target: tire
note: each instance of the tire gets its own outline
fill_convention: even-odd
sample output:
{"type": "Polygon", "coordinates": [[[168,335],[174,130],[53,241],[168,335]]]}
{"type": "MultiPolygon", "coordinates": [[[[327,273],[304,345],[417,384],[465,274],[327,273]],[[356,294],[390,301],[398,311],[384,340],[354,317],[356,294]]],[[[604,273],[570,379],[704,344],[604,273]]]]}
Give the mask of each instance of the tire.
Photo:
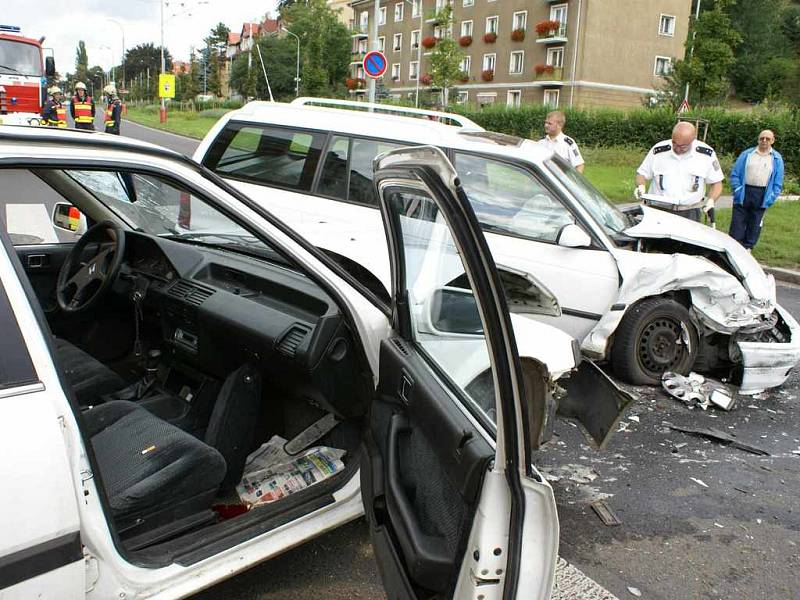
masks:
{"type": "Polygon", "coordinates": [[[612,367],[616,376],[630,384],[645,385],[660,384],[662,373],[669,371],[685,375],[689,373],[697,358],[699,346],[698,334],[687,309],[676,301],[665,298],[651,298],[638,303],[626,313],[617,329],[611,350],[612,367]],[[688,345],[680,341],[688,339],[688,345]]]}

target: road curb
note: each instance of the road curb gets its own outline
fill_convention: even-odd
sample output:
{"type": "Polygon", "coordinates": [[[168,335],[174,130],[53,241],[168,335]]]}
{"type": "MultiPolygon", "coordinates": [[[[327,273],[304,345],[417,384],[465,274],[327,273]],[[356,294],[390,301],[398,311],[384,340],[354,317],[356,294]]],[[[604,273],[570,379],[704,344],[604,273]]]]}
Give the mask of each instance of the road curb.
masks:
{"type": "Polygon", "coordinates": [[[155,128],[138,122],[129,118],[125,118],[124,121],[130,124],[132,124],[157,133],[161,133],[174,136],[180,138],[187,140],[200,142],[203,138],[198,138],[191,136],[177,133],[164,129],[155,128]]]}
{"type": "Polygon", "coordinates": [[[775,279],[781,281],[791,283],[796,285],[800,285],[800,271],[776,267],[771,267],[766,265],[762,265],[763,270],[767,273],[772,274],[775,279]]]}

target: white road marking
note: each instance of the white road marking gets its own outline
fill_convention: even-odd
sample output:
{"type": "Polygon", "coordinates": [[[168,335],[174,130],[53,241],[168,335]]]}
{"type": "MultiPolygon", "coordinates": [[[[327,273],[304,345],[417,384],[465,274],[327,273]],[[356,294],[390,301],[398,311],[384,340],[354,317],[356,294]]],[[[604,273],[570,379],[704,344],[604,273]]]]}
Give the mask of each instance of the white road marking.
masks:
{"type": "Polygon", "coordinates": [[[47,208],[44,204],[6,204],[6,221],[8,233],[34,236],[41,239],[43,243],[58,243],[58,238],[53,227],[47,208]]]}
{"type": "Polygon", "coordinates": [[[552,591],[551,600],[619,600],[616,596],[601,586],[578,569],[566,562],[563,558],[559,558],[556,573],[556,582],[552,591]]]}

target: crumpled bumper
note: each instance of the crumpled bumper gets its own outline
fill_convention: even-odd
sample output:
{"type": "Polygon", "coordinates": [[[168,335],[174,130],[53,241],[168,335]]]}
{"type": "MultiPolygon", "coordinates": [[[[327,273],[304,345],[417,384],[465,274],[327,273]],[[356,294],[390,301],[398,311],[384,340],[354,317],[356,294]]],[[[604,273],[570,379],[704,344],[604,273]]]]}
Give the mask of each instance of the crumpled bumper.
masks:
{"type": "Polygon", "coordinates": [[[742,356],[743,373],[741,386],[739,390],[739,394],[755,394],[769,388],[779,386],[785,382],[791,371],[800,361],[800,324],[784,309],[776,304],[776,309],[789,330],[790,334],[789,341],[785,343],[757,342],[738,342],[738,346],[742,356]]]}

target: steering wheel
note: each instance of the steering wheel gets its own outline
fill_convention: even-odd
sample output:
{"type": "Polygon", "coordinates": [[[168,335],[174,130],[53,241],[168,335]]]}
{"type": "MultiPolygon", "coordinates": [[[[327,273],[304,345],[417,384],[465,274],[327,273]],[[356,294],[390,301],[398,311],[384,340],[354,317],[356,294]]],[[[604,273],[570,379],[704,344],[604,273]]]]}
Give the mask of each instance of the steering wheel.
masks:
{"type": "Polygon", "coordinates": [[[56,286],[56,299],[61,310],[67,313],[77,313],[88,309],[95,305],[111,286],[116,279],[122,263],[124,254],[124,231],[111,221],[103,221],[94,225],[81,237],[68,254],[59,273],[56,286]],[[88,262],[81,264],[80,260],[88,246],[93,243],[97,243],[98,251],[88,262]]]}

